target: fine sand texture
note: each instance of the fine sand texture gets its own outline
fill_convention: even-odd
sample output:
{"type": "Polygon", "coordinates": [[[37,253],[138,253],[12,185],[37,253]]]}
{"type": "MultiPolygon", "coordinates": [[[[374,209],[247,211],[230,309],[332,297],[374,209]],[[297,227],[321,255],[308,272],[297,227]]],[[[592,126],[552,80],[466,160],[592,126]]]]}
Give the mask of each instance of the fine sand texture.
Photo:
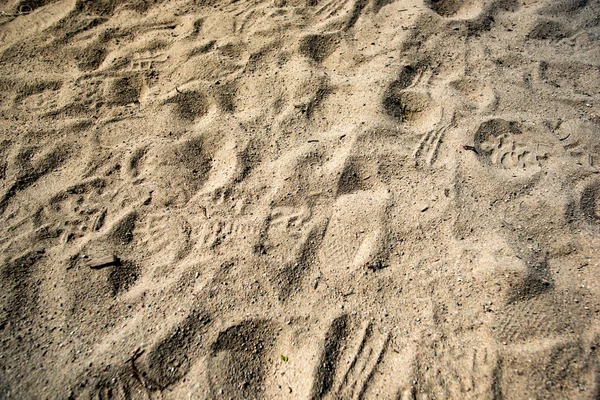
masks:
{"type": "Polygon", "coordinates": [[[0,398],[20,399],[600,399],[600,0],[1,0],[0,5],[0,398]]]}

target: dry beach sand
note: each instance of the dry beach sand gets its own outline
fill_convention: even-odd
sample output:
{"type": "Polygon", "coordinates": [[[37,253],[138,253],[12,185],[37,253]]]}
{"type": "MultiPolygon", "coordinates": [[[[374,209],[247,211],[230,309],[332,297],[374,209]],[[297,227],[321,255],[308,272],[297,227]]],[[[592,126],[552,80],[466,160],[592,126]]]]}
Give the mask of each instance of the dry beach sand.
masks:
{"type": "Polygon", "coordinates": [[[2,0],[0,8],[0,398],[187,399],[455,399],[600,398],[600,0],[24,0],[2,0]]]}

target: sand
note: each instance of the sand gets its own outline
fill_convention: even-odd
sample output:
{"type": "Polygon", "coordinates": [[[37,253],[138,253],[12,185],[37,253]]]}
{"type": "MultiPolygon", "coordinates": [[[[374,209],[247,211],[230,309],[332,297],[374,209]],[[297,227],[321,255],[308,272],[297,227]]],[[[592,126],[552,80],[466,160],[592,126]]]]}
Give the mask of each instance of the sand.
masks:
{"type": "Polygon", "coordinates": [[[453,399],[600,398],[600,2],[596,0],[221,0],[2,0],[0,8],[0,397],[66,399],[453,399]]]}

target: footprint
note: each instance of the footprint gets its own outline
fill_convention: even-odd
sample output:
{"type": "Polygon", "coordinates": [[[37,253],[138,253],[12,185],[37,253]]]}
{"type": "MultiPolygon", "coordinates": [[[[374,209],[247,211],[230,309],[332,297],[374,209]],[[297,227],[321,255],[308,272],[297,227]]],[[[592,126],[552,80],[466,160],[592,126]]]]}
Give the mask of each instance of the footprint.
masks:
{"type": "Polygon", "coordinates": [[[412,398],[421,398],[430,394],[434,394],[440,398],[502,398],[503,358],[497,349],[497,345],[483,336],[475,334],[469,335],[460,335],[435,341],[425,339],[418,346],[414,361],[415,365],[414,370],[412,394],[412,398]]]}
{"type": "Polygon", "coordinates": [[[227,218],[221,219],[217,217],[211,217],[211,219],[203,222],[198,230],[197,238],[201,248],[208,249],[218,254],[226,250],[234,252],[254,249],[254,244],[258,242],[262,226],[264,225],[259,219],[246,216],[239,216],[236,218],[227,218]]]}
{"type": "Polygon", "coordinates": [[[134,75],[128,76],[108,80],[105,92],[106,103],[118,106],[122,106],[138,102],[139,100],[143,85],[142,79],[134,75]]]}
{"type": "Polygon", "coordinates": [[[277,276],[274,284],[279,293],[278,298],[281,301],[287,301],[295,292],[299,292],[303,286],[305,277],[311,273],[317,260],[317,253],[321,245],[327,226],[327,219],[318,223],[314,223],[303,235],[299,241],[292,241],[295,245],[291,252],[291,257],[287,256],[286,263],[277,276]]]}
{"type": "Polygon", "coordinates": [[[281,264],[287,264],[291,260],[295,263],[296,256],[300,253],[299,249],[303,247],[300,243],[305,240],[309,231],[315,228],[315,224],[311,221],[312,213],[311,208],[306,205],[301,206],[277,206],[272,209],[270,214],[265,221],[265,231],[262,239],[261,245],[263,252],[268,254],[281,264]]]}
{"type": "Polygon", "coordinates": [[[28,13],[19,16],[13,20],[5,24],[0,32],[0,42],[3,47],[15,44],[20,41],[26,40],[24,34],[32,36],[39,33],[54,25],[68,15],[76,7],[76,0],[65,0],[61,1],[22,1],[16,8],[16,12],[29,9],[28,13]]]}
{"type": "MultiPolygon", "coordinates": [[[[376,173],[372,170],[368,156],[349,156],[345,161],[344,165],[338,180],[336,192],[336,196],[348,195],[357,192],[371,190],[375,184],[372,182],[376,181],[376,173]]],[[[356,152],[359,153],[358,149],[356,152]]]]}
{"type": "Polygon", "coordinates": [[[140,275],[140,268],[132,262],[125,260],[110,268],[107,275],[107,280],[111,290],[113,297],[116,297],[130,289],[137,281],[140,275]]]}
{"type": "Polygon", "coordinates": [[[537,70],[537,76],[538,91],[558,90],[566,102],[571,101],[574,95],[589,98],[594,97],[587,88],[592,87],[600,84],[600,75],[596,66],[581,62],[569,61],[550,62],[544,61],[540,61],[537,70]]]}
{"type": "Polygon", "coordinates": [[[596,226],[600,224],[600,181],[594,181],[585,187],[581,194],[580,201],[580,209],[582,213],[585,220],[590,224],[596,226]]]}
{"type": "Polygon", "coordinates": [[[48,204],[44,206],[40,215],[44,223],[50,224],[59,222],[64,231],[64,238],[65,244],[83,237],[92,232],[98,231],[103,228],[106,221],[107,209],[100,205],[107,183],[105,179],[93,177],[59,191],[49,199],[48,204]]]}
{"type": "Polygon", "coordinates": [[[144,248],[146,256],[155,263],[160,263],[166,265],[172,265],[183,259],[191,250],[193,246],[191,238],[192,232],[192,228],[188,221],[183,217],[173,212],[166,212],[162,213],[149,214],[140,222],[136,228],[136,233],[141,239],[139,245],[144,248]]]}
{"type": "Polygon", "coordinates": [[[168,61],[168,57],[162,53],[157,53],[150,51],[144,52],[136,52],[132,57],[130,65],[130,70],[135,71],[144,71],[157,69],[160,66],[168,61]]]}
{"type": "Polygon", "coordinates": [[[339,44],[340,38],[337,33],[332,33],[328,34],[313,34],[305,36],[300,42],[299,53],[319,63],[323,62],[326,58],[334,52],[339,44]]]}
{"type": "Polygon", "coordinates": [[[233,138],[223,139],[222,143],[217,146],[212,146],[209,151],[211,155],[211,167],[205,185],[197,193],[194,198],[200,201],[206,197],[214,197],[221,193],[221,195],[231,190],[232,186],[236,183],[240,182],[252,167],[246,155],[247,145],[239,142],[233,138]]]}
{"type": "Polygon", "coordinates": [[[405,65],[400,71],[396,80],[391,83],[386,91],[393,93],[401,91],[406,89],[412,86],[419,79],[422,74],[416,67],[409,65],[405,65]]]}
{"type": "Polygon", "coordinates": [[[141,177],[152,176],[152,182],[155,186],[152,200],[162,204],[174,204],[187,203],[208,180],[213,161],[211,150],[203,136],[199,136],[186,139],[173,143],[152,145],[146,157],[146,162],[138,168],[141,177]]]}
{"type": "Polygon", "coordinates": [[[129,173],[132,178],[136,178],[139,173],[139,168],[142,160],[148,151],[148,146],[144,146],[138,148],[133,151],[127,162],[129,173]]]}
{"type": "Polygon", "coordinates": [[[336,387],[332,392],[332,397],[343,399],[360,399],[364,398],[367,391],[387,352],[390,339],[390,334],[380,332],[379,329],[370,322],[367,322],[361,330],[360,337],[360,342],[356,348],[349,347],[348,351],[352,353],[351,361],[336,387]]]}
{"type": "Polygon", "coordinates": [[[77,385],[70,393],[71,397],[75,398],[104,400],[117,399],[129,399],[133,397],[142,398],[151,398],[150,391],[150,387],[145,386],[138,378],[142,375],[137,376],[132,372],[131,361],[124,365],[112,368],[108,371],[104,368],[95,369],[93,374],[94,378],[90,380],[89,376],[84,375],[79,377],[78,381],[85,384],[77,385]]]}
{"type": "Polygon", "coordinates": [[[426,0],[426,5],[435,12],[441,16],[447,18],[454,18],[469,19],[478,16],[483,9],[483,4],[482,0],[426,0]]]}
{"type": "Polygon", "coordinates": [[[537,21],[533,27],[527,35],[527,39],[540,40],[548,40],[557,41],[565,38],[571,36],[572,33],[566,28],[559,21],[551,20],[546,20],[542,19],[537,21]]]}
{"type": "Polygon", "coordinates": [[[285,230],[293,230],[293,228],[301,228],[311,217],[311,211],[309,207],[305,206],[297,208],[298,207],[285,207],[274,207],[271,213],[270,221],[270,228],[278,228],[280,227],[285,230]]]}
{"type": "Polygon", "coordinates": [[[138,218],[138,212],[134,210],[125,213],[109,224],[104,235],[104,240],[111,245],[116,247],[128,245],[134,240],[134,231],[138,218]]]}
{"type": "Polygon", "coordinates": [[[551,0],[546,2],[541,8],[539,12],[543,15],[559,16],[568,15],[572,15],[577,13],[591,3],[589,0],[551,0]]]}
{"type": "Polygon", "coordinates": [[[105,60],[108,54],[106,47],[106,39],[102,38],[99,40],[95,40],[90,44],[76,53],[79,60],[81,60],[77,65],[80,71],[85,72],[91,72],[97,70],[105,60]]]}
{"type": "Polygon", "coordinates": [[[211,322],[211,317],[206,313],[198,311],[194,311],[173,329],[150,350],[145,360],[148,375],[163,389],[179,381],[186,376],[195,362],[197,362],[200,351],[204,343],[204,334],[206,329],[211,322]]]}
{"type": "Polygon", "coordinates": [[[481,113],[494,111],[497,101],[497,97],[493,89],[477,79],[471,78],[462,78],[453,81],[449,84],[462,98],[466,100],[467,104],[474,109],[478,110],[481,113]]]}
{"type": "Polygon", "coordinates": [[[510,303],[495,314],[495,334],[498,340],[510,343],[521,343],[544,338],[547,339],[561,336],[566,333],[575,333],[580,334],[589,326],[591,314],[585,310],[583,305],[575,303],[572,299],[583,298],[581,293],[575,292],[569,293],[556,290],[539,295],[531,300],[510,303]]]}
{"type": "Polygon", "coordinates": [[[594,233],[600,233],[600,180],[594,179],[585,183],[581,189],[576,192],[577,198],[572,198],[565,208],[565,220],[569,223],[594,233]]]}
{"type": "Polygon", "coordinates": [[[270,367],[265,361],[272,348],[275,335],[273,324],[267,320],[247,320],[222,331],[211,345],[208,366],[209,384],[212,398],[262,398],[265,390],[264,385],[264,380],[270,367]]]}
{"type": "Polygon", "coordinates": [[[475,150],[481,162],[486,165],[501,169],[519,169],[524,170],[530,168],[538,168],[542,166],[542,162],[548,158],[549,154],[544,147],[532,145],[525,143],[527,135],[523,134],[522,126],[519,123],[502,119],[490,119],[481,124],[474,136],[475,150]]]}
{"type": "Polygon", "coordinates": [[[597,128],[593,124],[588,121],[574,120],[567,120],[560,123],[558,127],[555,131],[555,135],[559,140],[564,150],[564,154],[578,165],[586,167],[597,168],[597,164],[600,159],[600,144],[598,140],[597,128]]]}
{"type": "Polygon", "coordinates": [[[348,333],[348,315],[342,315],[333,320],[326,334],[322,352],[319,357],[314,375],[310,398],[314,400],[322,399],[332,390],[337,369],[339,368],[339,360],[340,354],[346,340],[348,333]]]}
{"type": "Polygon", "coordinates": [[[348,151],[342,151],[331,157],[328,150],[319,144],[314,146],[310,145],[295,149],[275,162],[270,166],[277,179],[274,185],[272,196],[274,206],[301,206],[315,198],[322,197],[330,197],[337,181],[336,174],[342,166],[348,151]]]}
{"type": "Polygon", "coordinates": [[[57,93],[63,85],[62,81],[53,80],[51,81],[45,81],[32,84],[23,84],[14,99],[15,105],[27,112],[38,112],[49,108],[52,109],[56,107],[56,99],[57,93]]]}
{"type": "Polygon", "coordinates": [[[7,166],[7,171],[10,172],[14,169],[16,175],[13,182],[0,196],[0,215],[3,214],[11,201],[20,192],[26,189],[35,183],[44,176],[50,173],[66,162],[69,155],[67,146],[60,147],[51,147],[46,151],[38,152],[38,149],[30,148],[23,149],[7,166]]]}
{"type": "Polygon", "coordinates": [[[391,86],[384,96],[383,103],[383,107],[386,113],[393,118],[402,122],[412,123],[416,124],[429,117],[434,107],[432,100],[428,94],[419,90],[399,90],[395,87],[391,86]]]}
{"type": "Polygon", "coordinates": [[[9,323],[16,324],[26,316],[34,315],[37,308],[37,294],[38,289],[34,287],[34,281],[36,266],[45,256],[43,250],[31,250],[12,259],[5,259],[0,262],[0,287],[6,295],[1,298],[0,326],[5,326],[9,323]]]}
{"type": "Polygon", "coordinates": [[[377,192],[359,192],[339,197],[334,206],[331,218],[321,246],[318,252],[318,257],[320,268],[324,275],[325,279],[342,280],[361,269],[366,268],[377,270],[385,267],[387,260],[385,249],[385,244],[387,240],[385,232],[385,213],[387,208],[388,194],[383,191],[377,192]]]}
{"type": "Polygon", "coordinates": [[[162,105],[174,105],[174,114],[180,119],[187,122],[192,122],[208,113],[209,105],[207,97],[203,94],[199,92],[191,90],[187,90],[177,93],[164,101],[162,105]]]}
{"type": "Polygon", "coordinates": [[[598,335],[592,337],[593,331],[581,338],[572,338],[566,335],[555,340],[539,341],[534,345],[509,347],[505,352],[502,368],[503,375],[501,385],[504,398],[524,397],[529,398],[554,398],[559,393],[566,398],[596,398],[599,388],[597,367],[599,358],[598,349],[598,335]],[[591,340],[585,337],[592,336],[591,340]]]}

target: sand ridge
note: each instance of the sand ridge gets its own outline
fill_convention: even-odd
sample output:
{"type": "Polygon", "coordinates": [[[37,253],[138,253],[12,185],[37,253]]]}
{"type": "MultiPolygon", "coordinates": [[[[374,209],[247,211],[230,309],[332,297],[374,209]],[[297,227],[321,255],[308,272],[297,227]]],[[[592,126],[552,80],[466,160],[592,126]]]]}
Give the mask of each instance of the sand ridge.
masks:
{"type": "Polygon", "coordinates": [[[600,243],[600,101],[599,2],[595,0],[328,0],[220,1],[9,0],[0,3],[0,368],[0,398],[244,398],[352,399],[519,398],[598,398],[600,391],[600,283],[597,278],[600,243]]]}

